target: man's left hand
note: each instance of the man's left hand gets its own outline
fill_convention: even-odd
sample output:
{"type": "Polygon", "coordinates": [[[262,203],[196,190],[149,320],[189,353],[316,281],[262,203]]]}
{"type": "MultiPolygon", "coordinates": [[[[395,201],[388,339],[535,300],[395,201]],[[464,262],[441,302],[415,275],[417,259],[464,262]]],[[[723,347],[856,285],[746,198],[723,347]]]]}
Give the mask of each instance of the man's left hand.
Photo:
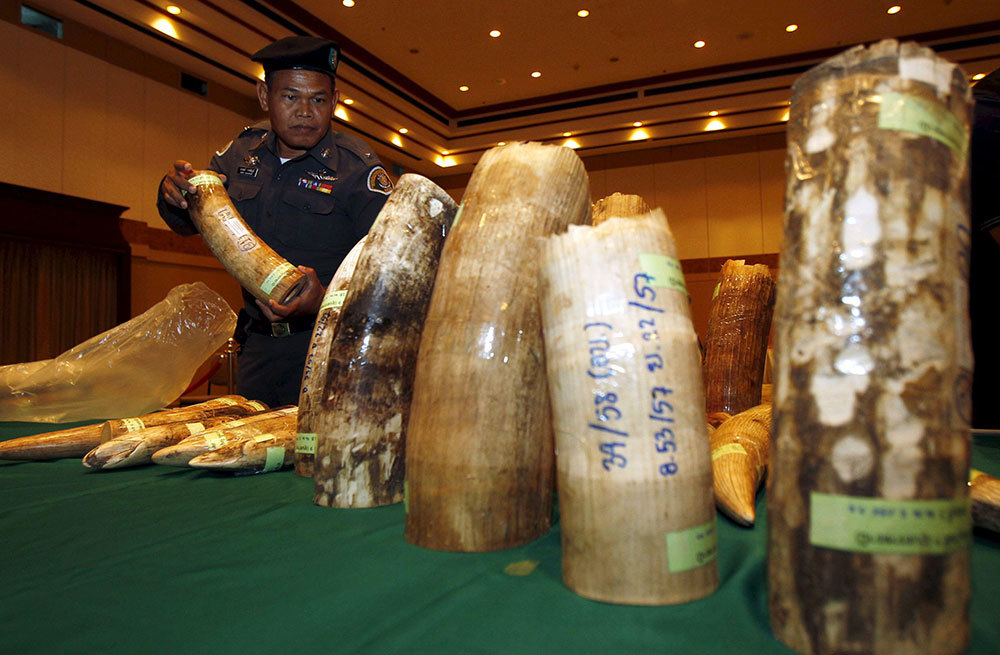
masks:
{"type": "Polygon", "coordinates": [[[283,321],[289,318],[317,314],[325,294],[325,289],[319,280],[314,269],[304,266],[298,266],[299,270],[305,274],[306,283],[301,293],[288,304],[280,304],[271,299],[265,303],[257,298],[256,302],[266,318],[273,323],[283,321]]]}

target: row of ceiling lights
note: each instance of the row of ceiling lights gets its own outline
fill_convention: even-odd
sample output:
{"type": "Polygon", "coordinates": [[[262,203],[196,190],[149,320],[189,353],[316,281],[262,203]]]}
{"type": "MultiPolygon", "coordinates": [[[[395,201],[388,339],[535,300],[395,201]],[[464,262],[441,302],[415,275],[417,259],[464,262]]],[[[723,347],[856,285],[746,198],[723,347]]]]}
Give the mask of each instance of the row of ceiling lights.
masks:
{"type": "MultiPolygon", "coordinates": [[[[650,138],[641,121],[636,121],[631,124],[634,129],[627,140],[632,141],[646,140],[650,138]]],[[[727,128],[721,120],[714,118],[720,113],[714,110],[707,113],[712,118],[704,127],[704,131],[717,131],[727,128]]],[[[441,167],[449,167],[457,164],[449,155],[449,151],[443,151],[436,161],[441,167]]],[[[567,139],[562,145],[575,149],[580,147],[579,142],[572,138],[572,132],[565,132],[561,135],[567,139]]],[[[349,117],[343,107],[336,107],[335,115],[342,120],[349,121],[349,117]]],[[[178,15],[182,12],[181,8],[175,5],[166,5],[165,10],[172,15],[178,15]]],[[[898,5],[893,5],[886,10],[889,15],[899,13],[902,8],[898,5]]],[[[392,134],[391,141],[398,147],[403,147],[402,141],[397,134],[392,134]]],[[[785,27],[786,32],[792,33],[798,29],[798,24],[790,24],[785,27]]],[[[577,12],[578,17],[584,18],[590,15],[587,9],[582,9],[577,12]]],[[[489,34],[493,39],[501,36],[500,30],[493,29],[489,34]]],[[[702,39],[694,43],[694,48],[703,48],[707,44],[702,39]]],[[[351,98],[343,98],[342,105],[351,106],[355,101],[351,98]]],[[[973,82],[982,79],[986,74],[978,73],[972,76],[973,82]]],[[[344,7],[354,7],[354,0],[343,0],[344,7]]],[[[165,31],[173,37],[178,38],[171,25],[171,30],[165,30],[159,27],[160,31],[165,31]]],[[[402,127],[398,129],[398,135],[404,135],[408,133],[408,128],[402,127]]],[[[535,71],[530,74],[534,78],[541,77],[541,71],[535,71]]],[[[458,88],[463,92],[470,90],[468,85],[463,85],[458,88]]],[[[788,121],[789,115],[787,110],[782,117],[781,121],[788,121]]],[[[505,145],[506,141],[499,141],[497,145],[505,145]]]]}
{"type": "MultiPolygon", "coordinates": [[[[893,5],[886,10],[887,14],[893,15],[901,11],[902,7],[898,5],[893,5]]],[[[795,32],[799,29],[799,25],[792,23],[785,26],[785,31],[789,33],[795,32]]],[[[704,40],[699,39],[692,44],[697,49],[704,48],[708,43],[704,40]]],[[[499,29],[494,29],[489,32],[490,38],[499,38],[502,33],[499,29]]],[[[589,11],[585,9],[581,9],[576,14],[582,18],[589,16],[589,11]]],[[[458,87],[461,92],[466,92],[470,90],[469,85],[463,84],[458,87]]],[[[541,77],[541,71],[534,71],[530,74],[532,78],[537,78],[541,77]]],[[[350,0],[352,4],[354,0],[350,0]]]]}

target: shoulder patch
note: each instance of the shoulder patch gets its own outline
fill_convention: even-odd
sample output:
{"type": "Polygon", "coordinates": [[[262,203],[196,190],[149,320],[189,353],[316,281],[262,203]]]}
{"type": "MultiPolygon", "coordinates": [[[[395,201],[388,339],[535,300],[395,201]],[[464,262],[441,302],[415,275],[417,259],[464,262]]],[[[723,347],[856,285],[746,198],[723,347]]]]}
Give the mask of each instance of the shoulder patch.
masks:
{"type": "Polygon", "coordinates": [[[381,193],[388,196],[393,190],[393,185],[385,169],[381,166],[377,166],[368,173],[367,188],[371,191],[381,193]]]}
{"type": "Polygon", "coordinates": [[[232,145],[234,140],[230,140],[222,149],[218,150],[217,150],[215,154],[220,157],[224,155],[232,145]]]}

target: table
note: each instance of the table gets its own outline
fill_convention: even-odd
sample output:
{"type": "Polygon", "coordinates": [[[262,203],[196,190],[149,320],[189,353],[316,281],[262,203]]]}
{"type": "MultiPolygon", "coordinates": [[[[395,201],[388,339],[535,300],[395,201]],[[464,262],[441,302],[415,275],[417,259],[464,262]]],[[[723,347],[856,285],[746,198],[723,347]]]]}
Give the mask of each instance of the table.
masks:
{"type": "MultiPolygon", "coordinates": [[[[720,588],[706,599],[669,607],[618,606],[584,599],[561,585],[559,523],[546,536],[518,548],[478,554],[436,552],[410,545],[403,539],[404,506],[352,510],[323,508],[312,505],[312,481],[285,471],[244,477],[156,466],[105,472],[88,471],[76,459],[47,462],[0,462],[0,629],[0,653],[274,653],[278,652],[483,654],[624,653],[791,653],[771,635],[768,623],[765,575],[766,531],[763,493],[758,499],[758,526],[745,530],[718,516],[720,588]],[[507,565],[525,561],[538,563],[528,575],[509,575],[507,565]]],[[[977,530],[974,538],[970,654],[1000,653],[1000,623],[996,611],[1000,573],[1000,536],[977,530]]],[[[975,437],[973,467],[1000,475],[1000,437],[975,437]]],[[[0,440],[47,431],[61,426],[19,423],[0,423],[0,440]]]]}

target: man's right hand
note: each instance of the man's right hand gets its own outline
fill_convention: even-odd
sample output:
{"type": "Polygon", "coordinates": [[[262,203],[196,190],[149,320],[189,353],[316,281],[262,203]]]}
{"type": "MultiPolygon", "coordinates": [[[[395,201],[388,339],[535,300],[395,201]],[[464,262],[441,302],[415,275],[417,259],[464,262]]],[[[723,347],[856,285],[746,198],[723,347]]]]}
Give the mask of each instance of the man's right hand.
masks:
{"type": "MultiPolygon", "coordinates": [[[[188,205],[182,192],[193,194],[197,193],[197,187],[188,183],[188,179],[194,174],[194,169],[189,162],[182,160],[176,160],[168,170],[161,184],[160,192],[167,204],[180,209],[187,209],[188,205]]],[[[220,174],[220,178],[225,182],[226,176],[220,174]]]]}

